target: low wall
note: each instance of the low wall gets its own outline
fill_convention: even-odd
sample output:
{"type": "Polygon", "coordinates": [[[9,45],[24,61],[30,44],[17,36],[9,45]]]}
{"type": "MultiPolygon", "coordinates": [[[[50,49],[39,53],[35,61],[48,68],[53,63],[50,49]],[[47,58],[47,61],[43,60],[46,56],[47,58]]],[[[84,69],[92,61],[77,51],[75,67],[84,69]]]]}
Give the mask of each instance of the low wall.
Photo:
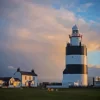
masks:
{"type": "Polygon", "coordinates": [[[56,89],[61,88],[70,88],[68,86],[64,86],[60,85],[62,86],[57,85],[59,86],[55,85],[49,85],[45,87],[48,88],[58,88],[56,89]]]}

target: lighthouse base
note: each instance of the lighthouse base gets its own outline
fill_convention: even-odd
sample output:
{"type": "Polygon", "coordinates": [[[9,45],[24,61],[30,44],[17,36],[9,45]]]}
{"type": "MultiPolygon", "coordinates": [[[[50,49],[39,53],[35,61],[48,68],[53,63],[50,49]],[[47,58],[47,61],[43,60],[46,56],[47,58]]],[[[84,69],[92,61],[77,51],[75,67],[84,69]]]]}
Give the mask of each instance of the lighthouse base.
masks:
{"type": "Polygon", "coordinates": [[[62,85],[67,87],[72,86],[87,86],[88,84],[87,74],[63,74],[63,76],[62,85]]]}

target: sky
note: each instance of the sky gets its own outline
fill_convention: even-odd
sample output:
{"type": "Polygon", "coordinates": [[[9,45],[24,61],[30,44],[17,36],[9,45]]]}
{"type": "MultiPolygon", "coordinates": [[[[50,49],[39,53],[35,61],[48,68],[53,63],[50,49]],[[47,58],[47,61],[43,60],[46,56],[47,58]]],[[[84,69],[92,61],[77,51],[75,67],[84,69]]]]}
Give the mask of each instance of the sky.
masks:
{"type": "Polygon", "coordinates": [[[82,42],[87,46],[88,50],[88,68],[89,76],[100,76],[100,38],[99,40],[100,34],[100,10],[99,12],[100,6],[100,0],[0,0],[0,56],[1,54],[0,61],[0,76],[11,76],[19,66],[21,70],[29,71],[33,68],[38,75],[38,79],[42,81],[61,81],[62,79],[62,73],[65,67],[65,49],[66,45],[69,40],[68,35],[71,34],[72,29],[71,29],[74,24],[76,24],[79,28],[80,32],[83,36],[83,38],[82,42]]]}

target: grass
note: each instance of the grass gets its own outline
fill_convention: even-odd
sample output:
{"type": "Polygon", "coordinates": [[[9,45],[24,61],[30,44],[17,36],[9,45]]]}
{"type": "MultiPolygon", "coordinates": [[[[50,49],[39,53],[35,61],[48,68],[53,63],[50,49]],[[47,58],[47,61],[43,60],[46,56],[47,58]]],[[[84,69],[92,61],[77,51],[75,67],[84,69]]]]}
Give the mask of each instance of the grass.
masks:
{"type": "Polygon", "coordinates": [[[24,88],[22,89],[0,89],[0,100],[3,100],[1,99],[6,100],[100,100],[100,89],[68,89],[56,91],[50,92],[46,90],[33,88],[24,88]]]}

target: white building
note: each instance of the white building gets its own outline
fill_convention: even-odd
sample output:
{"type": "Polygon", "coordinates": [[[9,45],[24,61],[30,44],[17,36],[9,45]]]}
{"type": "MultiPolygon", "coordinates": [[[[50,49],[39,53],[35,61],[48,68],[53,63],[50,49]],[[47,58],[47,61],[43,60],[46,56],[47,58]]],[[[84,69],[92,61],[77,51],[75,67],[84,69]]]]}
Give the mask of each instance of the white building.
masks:
{"type": "Polygon", "coordinates": [[[37,75],[34,71],[33,69],[31,72],[21,71],[20,70],[18,67],[17,72],[14,73],[14,77],[16,77],[20,79],[21,81],[21,86],[24,87],[37,87],[38,83],[37,79],[37,75]]]}

